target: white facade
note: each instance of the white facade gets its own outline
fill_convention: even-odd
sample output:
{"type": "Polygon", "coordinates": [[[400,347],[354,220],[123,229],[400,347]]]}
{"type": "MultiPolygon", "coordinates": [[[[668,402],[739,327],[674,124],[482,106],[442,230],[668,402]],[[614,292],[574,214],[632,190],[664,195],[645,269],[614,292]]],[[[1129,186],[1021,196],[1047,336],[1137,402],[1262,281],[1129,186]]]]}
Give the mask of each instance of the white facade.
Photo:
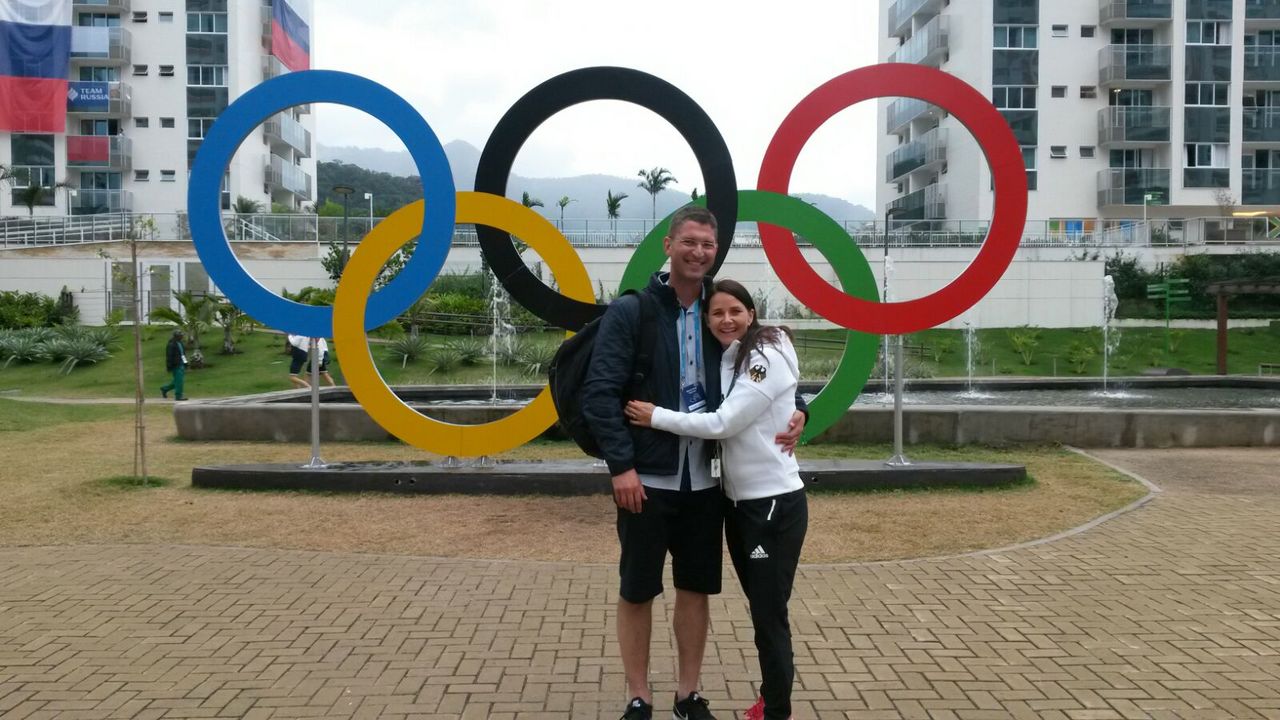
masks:
{"type": "MultiPolygon", "coordinates": [[[[1028,223],[1048,223],[1048,233],[1092,232],[1142,218],[1178,220],[1276,208],[1280,203],[1280,0],[964,0],[881,0],[881,61],[917,62],[936,67],[973,85],[1003,111],[1024,149],[1029,175],[1028,223]]],[[[993,204],[990,173],[973,138],[955,118],[932,107],[911,113],[913,100],[881,100],[877,203],[882,213],[892,207],[905,208],[896,221],[935,221],[925,226],[954,229],[959,221],[989,221],[993,204]]]]}
{"type": "MultiPolygon", "coordinates": [[[[49,135],[0,133],[0,164],[19,170],[13,192],[0,192],[0,216],[26,217],[29,208],[15,196],[36,177],[44,187],[62,184],[33,209],[36,217],[109,213],[185,213],[189,165],[204,131],[225,105],[269,77],[287,70],[271,55],[271,0],[153,0],[141,6],[130,0],[72,0],[72,51],[69,80],[74,94],[80,82],[109,82],[110,106],[90,110],[69,101],[65,133],[49,135]],[[85,160],[78,150],[103,144],[110,143],[110,158],[85,160]],[[51,157],[43,150],[51,143],[51,157]]],[[[248,136],[230,164],[222,201],[225,209],[240,195],[259,203],[265,212],[275,203],[293,210],[315,201],[314,117],[306,107],[279,114],[248,136]]],[[[310,0],[287,0],[294,12],[311,27],[313,14],[310,0]]]]}

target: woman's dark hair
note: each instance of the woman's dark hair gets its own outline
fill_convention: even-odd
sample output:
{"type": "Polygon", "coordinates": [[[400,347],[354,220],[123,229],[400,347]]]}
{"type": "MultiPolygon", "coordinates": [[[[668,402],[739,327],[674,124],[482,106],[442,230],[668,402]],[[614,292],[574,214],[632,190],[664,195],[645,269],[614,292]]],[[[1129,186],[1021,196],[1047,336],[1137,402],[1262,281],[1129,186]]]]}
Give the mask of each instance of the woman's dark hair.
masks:
{"type": "Polygon", "coordinates": [[[741,372],[752,350],[758,350],[762,352],[765,344],[777,344],[780,337],[784,335],[790,340],[794,339],[791,330],[785,326],[764,326],[760,324],[754,301],[746,287],[734,280],[725,279],[714,281],[703,313],[709,313],[710,297],[717,293],[725,293],[735,298],[753,313],[753,318],[742,339],[734,364],[735,373],[741,372]]]}

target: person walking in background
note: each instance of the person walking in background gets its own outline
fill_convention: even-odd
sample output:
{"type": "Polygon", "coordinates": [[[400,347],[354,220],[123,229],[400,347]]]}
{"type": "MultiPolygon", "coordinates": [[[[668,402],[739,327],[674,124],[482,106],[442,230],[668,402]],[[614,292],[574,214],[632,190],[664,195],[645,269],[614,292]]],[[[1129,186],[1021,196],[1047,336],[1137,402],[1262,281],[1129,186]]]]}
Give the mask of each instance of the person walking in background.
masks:
{"type": "MultiPolygon", "coordinates": [[[[319,364],[319,374],[329,387],[335,387],[336,384],[328,369],[329,359],[329,353],[326,338],[316,338],[316,352],[320,359],[319,364]]],[[[308,375],[310,372],[310,363],[308,363],[308,375]]]]}
{"type": "Polygon", "coordinates": [[[301,375],[301,371],[308,361],[309,338],[302,335],[288,334],[287,339],[287,347],[290,357],[289,380],[294,387],[301,388],[310,388],[310,383],[301,375]]]}
{"type": "Polygon", "coordinates": [[[807,500],[795,457],[776,442],[776,434],[786,430],[795,410],[794,400],[799,380],[799,363],[787,327],[763,327],[757,320],[753,300],[745,287],[731,279],[715,282],[705,312],[705,322],[723,349],[719,370],[719,387],[727,389],[715,412],[679,412],[632,399],[624,411],[633,425],[720,442],[719,458],[712,461],[712,476],[721,475],[727,546],[740,583],[749,603],[761,671],[760,700],[744,715],[747,720],[788,720],[791,716],[791,692],[794,681],[793,649],[787,609],[807,528],[807,500]]]}
{"type": "Polygon", "coordinates": [[[184,386],[186,361],[184,342],[184,333],[180,330],[174,330],[171,337],[166,346],[166,370],[171,373],[171,381],[161,387],[162,397],[167,398],[170,391],[174,391],[176,401],[186,401],[184,386]]]}

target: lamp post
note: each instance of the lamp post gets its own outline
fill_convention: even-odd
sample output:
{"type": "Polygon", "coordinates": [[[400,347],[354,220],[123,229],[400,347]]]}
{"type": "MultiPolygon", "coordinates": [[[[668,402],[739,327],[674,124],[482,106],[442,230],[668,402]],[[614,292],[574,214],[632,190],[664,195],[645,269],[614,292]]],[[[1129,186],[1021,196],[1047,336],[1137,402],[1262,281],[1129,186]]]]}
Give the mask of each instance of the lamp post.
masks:
{"type": "Polygon", "coordinates": [[[355,192],[353,188],[343,185],[337,185],[332,187],[332,192],[343,197],[343,208],[344,212],[343,216],[342,239],[342,255],[339,269],[339,273],[343,272],[349,258],[348,243],[349,195],[355,192]]]}
{"type": "Polygon", "coordinates": [[[373,227],[373,193],[367,191],[364,195],[364,199],[368,201],[369,205],[369,232],[371,232],[373,227]]]}
{"type": "MultiPolygon", "coordinates": [[[[903,338],[898,334],[894,354],[894,407],[893,420],[894,442],[894,454],[885,464],[891,467],[900,467],[912,464],[905,456],[903,449],[903,338]]],[[[888,290],[889,239],[889,223],[891,218],[905,213],[905,209],[900,207],[890,207],[885,211],[884,252],[882,272],[882,302],[887,302],[888,290]]],[[[884,341],[884,361],[887,366],[889,336],[886,334],[884,341]]],[[[888,392],[888,380],[886,371],[886,392],[888,392]]]]}

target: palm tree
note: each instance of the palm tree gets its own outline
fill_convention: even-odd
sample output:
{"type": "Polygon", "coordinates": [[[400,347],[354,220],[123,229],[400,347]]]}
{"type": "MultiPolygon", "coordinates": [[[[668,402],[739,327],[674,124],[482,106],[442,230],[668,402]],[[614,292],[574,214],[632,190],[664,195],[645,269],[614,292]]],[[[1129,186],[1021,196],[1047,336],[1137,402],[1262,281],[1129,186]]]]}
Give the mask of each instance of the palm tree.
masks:
{"type": "Polygon", "coordinates": [[[237,196],[236,200],[233,206],[233,211],[237,214],[255,214],[262,212],[262,203],[243,196],[237,196]]]}
{"type": "Polygon", "coordinates": [[[527,208],[540,207],[544,207],[543,202],[539,199],[531,197],[527,191],[524,191],[522,197],[522,204],[527,208]]]}
{"type": "Polygon", "coordinates": [[[195,370],[204,366],[200,340],[200,333],[214,323],[217,303],[213,298],[202,293],[198,294],[188,291],[179,291],[174,293],[174,298],[178,301],[180,310],[176,311],[169,307],[159,307],[152,310],[150,314],[151,319],[174,324],[183,331],[189,341],[189,366],[195,370]]]}
{"type": "Polygon", "coordinates": [[[694,187],[691,193],[691,200],[695,202],[699,199],[699,194],[697,189],[698,188],[694,187]]]}
{"type": "Polygon", "coordinates": [[[616,222],[619,216],[621,201],[629,196],[625,193],[621,193],[614,195],[610,189],[606,196],[607,213],[608,217],[611,221],[611,226],[616,237],[616,222]]]}
{"type": "Polygon", "coordinates": [[[557,202],[560,213],[560,221],[561,229],[563,229],[563,218],[565,209],[567,205],[575,201],[566,195],[561,198],[557,202]]]}
{"type": "Polygon", "coordinates": [[[637,174],[643,180],[637,185],[645,190],[651,195],[653,207],[653,219],[656,219],[656,196],[670,184],[678,181],[665,167],[655,167],[648,171],[641,169],[637,174]]]}
{"type": "Polygon", "coordinates": [[[213,306],[213,322],[223,329],[223,335],[222,354],[237,354],[235,333],[253,327],[255,321],[244,313],[227,298],[215,296],[209,299],[213,306]]]}

